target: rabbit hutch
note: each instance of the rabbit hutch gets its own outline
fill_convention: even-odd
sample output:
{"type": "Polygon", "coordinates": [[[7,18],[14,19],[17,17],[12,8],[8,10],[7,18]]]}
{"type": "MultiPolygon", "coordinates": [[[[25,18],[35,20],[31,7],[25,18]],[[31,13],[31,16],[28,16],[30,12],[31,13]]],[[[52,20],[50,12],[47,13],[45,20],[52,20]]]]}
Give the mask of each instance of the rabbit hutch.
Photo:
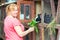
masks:
{"type": "Polygon", "coordinates": [[[37,19],[37,21],[40,21],[38,24],[39,33],[37,35],[35,31],[30,33],[24,37],[24,40],[60,40],[60,0],[0,0],[0,40],[5,40],[3,28],[4,26],[4,19],[6,16],[6,14],[5,9],[8,4],[14,3],[18,5],[18,16],[17,17],[22,23],[25,27],[25,31],[26,30],[29,28],[28,23],[32,21],[32,19],[37,19]],[[49,31],[50,30],[45,28],[51,23],[53,19],[55,19],[56,18],[55,23],[56,21],[56,24],[54,28],[55,30],[55,34],[53,34],[49,31]],[[40,15],[38,18],[39,13],[40,15]],[[40,16],[40,20],[39,18],[40,16]]]}

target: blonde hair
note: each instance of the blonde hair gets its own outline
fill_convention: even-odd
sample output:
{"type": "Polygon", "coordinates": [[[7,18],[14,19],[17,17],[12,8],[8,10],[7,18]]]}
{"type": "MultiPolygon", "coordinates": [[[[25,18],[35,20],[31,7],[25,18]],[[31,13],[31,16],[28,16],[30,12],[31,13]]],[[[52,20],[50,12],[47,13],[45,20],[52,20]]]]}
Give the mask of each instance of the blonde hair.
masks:
{"type": "Polygon", "coordinates": [[[17,8],[17,5],[15,4],[9,4],[6,8],[6,14],[9,15],[9,12],[13,10],[15,10],[15,5],[17,8]]]}

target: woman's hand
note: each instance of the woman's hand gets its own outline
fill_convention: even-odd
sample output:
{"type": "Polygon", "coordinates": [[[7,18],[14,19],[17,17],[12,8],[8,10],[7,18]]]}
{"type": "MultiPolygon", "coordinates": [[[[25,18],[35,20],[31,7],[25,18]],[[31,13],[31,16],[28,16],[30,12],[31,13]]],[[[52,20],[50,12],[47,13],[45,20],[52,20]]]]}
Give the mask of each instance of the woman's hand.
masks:
{"type": "Polygon", "coordinates": [[[31,27],[27,30],[30,30],[30,32],[34,31],[34,27],[31,27]]]}

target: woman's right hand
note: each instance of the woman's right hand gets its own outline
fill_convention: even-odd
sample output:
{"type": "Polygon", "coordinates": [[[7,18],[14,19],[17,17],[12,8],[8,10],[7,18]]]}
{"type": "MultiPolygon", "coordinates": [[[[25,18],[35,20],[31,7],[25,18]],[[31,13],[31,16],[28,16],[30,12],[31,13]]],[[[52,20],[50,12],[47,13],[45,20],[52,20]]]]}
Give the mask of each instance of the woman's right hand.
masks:
{"type": "Polygon", "coordinates": [[[30,32],[34,31],[34,27],[31,27],[27,30],[30,30],[30,32]]]}

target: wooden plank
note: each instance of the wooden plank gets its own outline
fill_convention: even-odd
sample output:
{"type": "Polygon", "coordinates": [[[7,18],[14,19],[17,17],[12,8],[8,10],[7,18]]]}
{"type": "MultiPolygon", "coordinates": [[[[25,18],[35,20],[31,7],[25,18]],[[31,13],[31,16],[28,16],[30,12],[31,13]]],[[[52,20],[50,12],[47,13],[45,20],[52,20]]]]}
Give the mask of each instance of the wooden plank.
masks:
{"type": "Polygon", "coordinates": [[[44,26],[40,23],[38,23],[39,33],[39,37],[40,35],[39,40],[44,40],[44,26]]]}
{"type": "Polygon", "coordinates": [[[57,11],[57,23],[59,23],[60,21],[60,0],[58,0],[58,4],[57,11]]]}
{"type": "Polygon", "coordinates": [[[54,0],[50,0],[51,8],[53,18],[55,18],[55,12],[56,14],[55,9],[54,0]]]}
{"type": "MultiPolygon", "coordinates": [[[[55,9],[54,0],[50,0],[51,9],[52,13],[52,17],[55,18],[55,12],[56,14],[55,9]]],[[[55,38],[51,32],[50,33],[50,40],[55,40],[55,38]]]]}
{"type": "MultiPolygon", "coordinates": [[[[57,11],[57,23],[59,23],[60,19],[59,21],[60,11],[60,0],[58,0],[58,4],[57,11]]],[[[59,25],[58,31],[57,40],[60,40],[60,27],[59,25]]]]}

